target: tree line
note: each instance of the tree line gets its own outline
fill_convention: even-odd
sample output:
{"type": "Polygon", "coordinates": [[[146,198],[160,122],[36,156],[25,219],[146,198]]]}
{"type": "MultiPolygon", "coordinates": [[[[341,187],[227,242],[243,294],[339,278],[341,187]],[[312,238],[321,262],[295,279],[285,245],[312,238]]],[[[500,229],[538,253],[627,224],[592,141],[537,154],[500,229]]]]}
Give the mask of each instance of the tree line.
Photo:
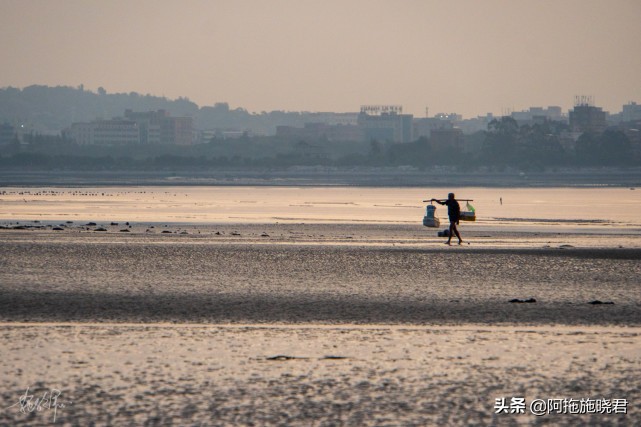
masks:
{"type": "Polygon", "coordinates": [[[370,167],[411,166],[418,168],[437,166],[451,166],[466,170],[474,170],[486,166],[498,171],[508,168],[527,171],[561,167],[593,167],[597,166],[620,167],[641,166],[639,148],[620,130],[608,129],[601,133],[584,133],[575,142],[567,140],[568,125],[556,122],[519,126],[513,118],[505,117],[490,122],[486,131],[464,136],[462,145],[443,148],[436,147],[429,138],[420,138],[414,142],[399,144],[379,141],[359,142],[319,140],[308,141],[278,137],[247,137],[223,140],[213,139],[208,143],[189,146],[147,145],[125,146],[79,146],[61,136],[25,135],[25,144],[13,143],[4,146],[0,158],[0,166],[4,169],[37,170],[204,170],[229,167],[256,168],[284,168],[294,166],[333,166],[337,167],[366,166],[370,167]]]}

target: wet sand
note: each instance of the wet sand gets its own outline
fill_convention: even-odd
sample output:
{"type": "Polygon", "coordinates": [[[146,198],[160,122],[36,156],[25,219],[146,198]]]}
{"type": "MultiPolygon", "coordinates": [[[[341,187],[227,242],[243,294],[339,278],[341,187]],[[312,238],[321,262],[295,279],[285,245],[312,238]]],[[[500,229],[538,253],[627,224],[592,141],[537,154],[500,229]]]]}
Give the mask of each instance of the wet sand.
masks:
{"type": "MultiPolygon", "coordinates": [[[[67,405],[58,409],[56,425],[165,425],[416,425],[637,425],[640,418],[639,328],[455,327],[328,326],[122,325],[73,324],[67,325],[4,325],[0,325],[0,334],[5,342],[0,370],[5,379],[1,396],[7,407],[16,402],[28,383],[35,394],[53,388],[61,391],[59,400],[67,405]],[[494,414],[495,398],[524,397],[528,405],[535,399],[570,398],[628,399],[627,414],[558,414],[539,417],[529,414],[494,414]]],[[[30,417],[13,408],[0,414],[1,425],[53,425],[53,410],[38,411],[30,417]]]]}
{"type": "MultiPolygon", "coordinates": [[[[468,232],[470,245],[446,247],[443,239],[412,234],[416,227],[368,225],[245,226],[233,225],[185,230],[185,226],[153,228],[140,227],[131,232],[101,232],[70,230],[58,232],[18,230],[4,230],[2,249],[3,266],[0,320],[19,321],[198,322],[226,323],[230,322],[410,323],[414,324],[505,323],[532,324],[641,325],[641,248],[578,247],[587,236],[520,235],[477,237],[468,232]],[[514,304],[510,300],[536,298],[536,304],[514,304]],[[587,303],[597,300],[616,304],[596,306],[587,303]]],[[[604,236],[615,241],[626,237],[604,236]]]]}
{"type": "MultiPolygon", "coordinates": [[[[635,425],[641,422],[641,388],[638,381],[641,363],[641,247],[637,237],[619,233],[559,233],[557,228],[499,231],[489,228],[465,231],[470,245],[448,247],[420,227],[398,224],[220,224],[214,225],[162,224],[104,225],[107,231],[93,231],[101,225],[16,229],[0,230],[0,330],[5,343],[0,350],[4,408],[16,403],[25,390],[60,389],[62,399],[74,402],[57,411],[57,423],[128,425],[398,425],[536,424],[571,425],[586,423],[635,425]],[[627,414],[494,415],[494,399],[522,396],[527,398],[587,398],[628,399],[627,414]]],[[[43,410],[30,416],[13,407],[0,414],[0,423],[15,425],[52,425],[53,410],[43,410]]]]}

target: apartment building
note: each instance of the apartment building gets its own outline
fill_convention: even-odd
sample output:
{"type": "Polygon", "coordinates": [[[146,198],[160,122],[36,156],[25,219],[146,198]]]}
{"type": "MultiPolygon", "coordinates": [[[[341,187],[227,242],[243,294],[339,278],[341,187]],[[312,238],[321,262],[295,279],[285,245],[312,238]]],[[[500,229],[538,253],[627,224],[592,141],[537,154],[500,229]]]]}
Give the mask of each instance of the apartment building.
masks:
{"type": "Polygon", "coordinates": [[[83,145],[134,145],[138,144],[151,145],[165,144],[170,145],[191,145],[193,141],[193,126],[191,117],[173,117],[163,110],[144,112],[134,112],[128,109],[125,113],[124,117],[107,120],[97,120],[86,123],[74,123],[64,132],[77,143],[83,145]]]}

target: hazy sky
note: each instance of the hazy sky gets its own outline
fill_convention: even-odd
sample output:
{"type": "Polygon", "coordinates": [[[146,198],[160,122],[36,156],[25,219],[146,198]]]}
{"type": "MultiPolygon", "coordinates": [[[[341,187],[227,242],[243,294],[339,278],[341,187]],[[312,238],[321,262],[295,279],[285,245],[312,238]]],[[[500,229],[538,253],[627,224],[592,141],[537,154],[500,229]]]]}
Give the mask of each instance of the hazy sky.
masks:
{"type": "Polygon", "coordinates": [[[420,116],[442,112],[455,112],[470,117],[491,112],[518,111],[533,106],[558,105],[570,109],[576,95],[594,95],[596,104],[616,113],[629,101],[641,102],[641,0],[353,0],[232,0],[228,1],[164,0],[0,0],[0,87],[23,87],[33,84],[78,86],[95,91],[100,85],[110,93],[132,91],[176,98],[183,95],[202,106],[221,102],[259,112],[264,110],[357,111],[362,104],[401,104],[405,111],[420,116]]]}

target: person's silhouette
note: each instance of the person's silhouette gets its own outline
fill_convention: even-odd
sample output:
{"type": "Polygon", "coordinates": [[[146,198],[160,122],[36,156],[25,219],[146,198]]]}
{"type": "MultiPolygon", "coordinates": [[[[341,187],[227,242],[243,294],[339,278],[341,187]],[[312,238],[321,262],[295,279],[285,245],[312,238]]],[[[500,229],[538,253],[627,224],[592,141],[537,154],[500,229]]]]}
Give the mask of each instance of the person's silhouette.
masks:
{"type": "Polygon", "coordinates": [[[442,205],[448,206],[448,215],[450,223],[449,230],[449,234],[447,244],[451,245],[452,234],[455,234],[459,240],[459,244],[460,246],[463,242],[459,232],[457,228],[457,224],[459,223],[461,210],[458,202],[455,198],[454,193],[448,193],[448,199],[445,200],[431,199],[431,201],[434,201],[442,205]]]}

